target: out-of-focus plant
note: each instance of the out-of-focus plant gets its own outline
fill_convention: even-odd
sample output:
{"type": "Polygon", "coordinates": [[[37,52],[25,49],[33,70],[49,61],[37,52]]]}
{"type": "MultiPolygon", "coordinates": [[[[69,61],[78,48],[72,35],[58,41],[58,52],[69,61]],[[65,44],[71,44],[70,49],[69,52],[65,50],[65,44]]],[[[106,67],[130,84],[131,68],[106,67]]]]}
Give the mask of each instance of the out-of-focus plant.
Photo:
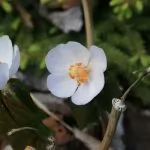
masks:
{"type": "MultiPolygon", "coordinates": [[[[106,83],[103,91],[90,103],[85,106],[77,107],[69,103],[73,109],[75,118],[78,118],[79,127],[83,128],[88,124],[96,120],[103,110],[110,110],[111,106],[111,100],[114,96],[119,97],[124,90],[139,76],[138,70],[142,70],[150,65],[150,58],[149,51],[150,47],[149,43],[150,37],[150,22],[149,18],[150,12],[150,6],[148,1],[135,0],[133,1],[121,1],[117,0],[107,1],[97,1],[97,5],[95,5],[93,9],[94,31],[94,40],[96,45],[100,46],[104,49],[108,59],[108,69],[106,73],[106,83]],[[94,111],[95,115],[92,115],[94,111]]],[[[32,1],[30,0],[23,1],[19,0],[12,1],[2,0],[0,7],[0,35],[7,34],[10,36],[13,42],[19,44],[22,59],[20,68],[23,72],[29,69],[36,73],[42,74],[45,70],[45,56],[50,49],[60,43],[65,43],[70,40],[77,41],[85,45],[84,30],[78,33],[70,32],[72,33],[65,34],[51,23],[40,15],[38,6],[44,3],[50,11],[63,10],[60,4],[57,8],[52,5],[51,0],[43,2],[32,1]]],[[[138,84],[140,85],[133,89],[128,98],[136,105],[150,105],[150,96],[149,92],[150,86],[150,79],[146,78],[138,84]]],[[[18,127],[12,118],[9,116],[11,111],[6,113],[1,108],[1,113],[4,119],[7,118],[8,124],[11,119],[13,127],[18,127]]],[[[9,109],[23,107],[20,103],[14,107],[15,104],[9,103],[7,100],[5,111],[9,105],[9,109]]],[[[17,114],[22,114],[18,110],[11,115],[19,118],[17,114]]],[[[28,122],[24,122],[24,118],[22,123],[19,124],[28,124],[28,122]]],[[[27,109],[31,106],[27,104],[27,109]]],[[[24,115],[28,118],[28,113],[24,115]]],[[[28,111],[33,109],[31,108],[26,110],[28,111]]],[[[17,102],[18,99],[12,102],[17,102]]],[[[8,132],[9,127],[6,127],[8,132]]]]}
{"type": "MultiPolygon", "coordinates": [[[[94,38],[97,45],[102,45],[102,48],[107,49],[106,53],[109,61],[110,70],[114,70],[111,72],[107,71],[107,75],[114,78],[119,87],[116,91],[122,87],[121,89],[125,89],[127,83],[131,83],[132,79],[136,79],[136,75],[131,77],[133,70],[141,69],[144,67],[148,67],[149,63],[149,48],[150,50],[149,41],[150,37],[149,36],[150,31],[149,28],[150,23],[149,18],[149,7],[147,1],[141,2],[143,6],[144,2],[146,7],[144,7],[140,14],[136,13],[133,13],[132,18],[127,20],[123,22],[118,21],[118,15],[112,13],[110,5],[111,1],[108,3],[102,1],[97,3],[93,10],[94,24],[94,32],[95,34],[94,38]]],[[[23,20],[15,5],[12,1],[7,1],[12,8],[12,11],[9,13],[5,12],[1,4],[0,14],[0,18],[1,22],[0,27],[0,35],[4,34],[8,34],[14,42],[18,44],[21,50],[21,57],[22,59],[20,68],[23,70],[30,68],[36,72],[41,73],[45,67],[45,62],[44,57],[49,49],[59,43],[64,43],[70,40],[77,40],[84,44],[83,32],[77,33],[71,33],[65,34],[52,24],[41,17],[36,6],[40,4],[38,3],[27,0],[25,4],[23,1],[18,0],[17,2],[30,14],[32,23],[33,23],[33,28],[28,27],[23,20]],[[31,6],[34,9],[30,9],[31,6]]],[[[147,98],[141,96],[144,94],[137,92],[135,89],[133,95],[138,97],[145,103],[149,103],[147,98]]],[[[142,82],[144,90],[148,92],[150,80],[142,82]]],[[[120,1],[121,7],[126,1],[120,1]]],[[[108,88],[112,89],[112,85],[110,83],[108,88]]],[[[135,6],[135,1],[133,1],[132,6],[135,6]]],[[[5,3],[5,0],[1,1],[5,3]]],[[[131,4],[126,4],[129,6],[131,4]]],[[[117,6],[115,4],[114,8],[117,6]]],[[[133,8],[131,7],[131,8],[133,12],[133,8]]],[[[104,94],[106,99],[106,94],[104,94]]]]}
{"type": "Polygon", "coordinates": [[[141,13],[143,9],[144,5],[144,1],[140,0],[111,0],[110,2],[110,6],[114,7],[113,8],[114,13],[116,13],[118,17],[119,20],[130,19],[133,15],[134,12],[141,13]]]}
{"type": "Polygon", "coordinates": [[[11,13],[13,11],[13,7],[11,3],[7,0],[2,0],[1,3],[2,9],[7,13],[11,13]]]}

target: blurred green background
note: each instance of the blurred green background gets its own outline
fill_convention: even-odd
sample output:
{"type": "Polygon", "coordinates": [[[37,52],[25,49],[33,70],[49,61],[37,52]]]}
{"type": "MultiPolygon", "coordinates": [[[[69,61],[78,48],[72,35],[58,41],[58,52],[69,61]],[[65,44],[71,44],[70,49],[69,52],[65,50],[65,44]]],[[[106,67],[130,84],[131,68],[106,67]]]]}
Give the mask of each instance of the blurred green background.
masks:
{"type": "MultiPolygon", "coordinates": [[[[96,0],[91,2],[92,8],[92,16],[94,27],[94,38],[95,44],[104,49],[106,53],[108,62],[108,68],[106,74],[106,80],[111,77],[115,83],[117,83],[120,90],[123,91],[137,78],[138,74],[139,73],[133,74],[137,71],[141,71],[148,67],[150,63],[150,58],[149,51],[150,47],[149,43],[150,37],[150,27],[149,11],[150,5],[148,0],[135,0],[131,1],[121,0],[112,0],[100,1],[96,0]]],[[[75,32],[65,33],[42,16],[39,12],[39,7],[41,4],[44,5],[44,9],[48,9],[49,13],[60,10],[64,11],[63,6],[63,2],[66,3],[69,1],[51,0],[43,0],[39,1],[28,0],[24,1],[18,0],[13,1],[5,0],[0,1],[0,35],[6,34],[9,35],[13,42],[19,45],[21,52],[21,64],[20,68],[22,71],[29,70],[40,76],[45,70],[45,57],[48,51],[55,46],[60,43],[64,43],[70,40],[74,40],[84,44],[86,43],[85,39],[85,35],[84,26],[80,32],[75,32]]],[[[138,100],[142,101],[142,105],[146,105],[150,103],[149,94],[149,87],[150,79],[145,79],[132,93],[138,100]]],[[[115,88],[112,82],[110,89],[109,92],[115,88]]],[[[76,0],[69,0],[74,1],[76,0]]]]}
{"type": "MultiPolygon", "coordinates": [[[[114,97],[119,97],[131,84],[139,76],[139,72],[150,66],[150,43],[149,45],[150,37],[150,4],[148,0],[96,0],[91,2],[92,15],[94,31],[94,40],[96,45],[103,48],[107,56],[108,64],[108,68],[105,74],[106,83],[102,92],[92,102],[85,106],[81,106],[77,107],[70,104],[73,108],[74,114],[78,121],[80,127],[85,127],[86,123],[92,122],[98,118],[99,114],[102,110],[110,110],[111,104],[111,99],[114,97]]],[[[30,71],[40,78],[46,72],[45,61],[45,57],[48,51],[59,43],[64,43],[71,40],[81,42],[79,43],[86,44],[85,37],[85,32],[84,25],[79,32],[72,31],[68,33],[65,33],[44,16],[40,12],[40,6],[45,6],[41,9],[47,10],[49,14],[53,12],[59,12],[68,10],[65,6],[67,3],[71,7],[78,5],[80,5],[77,0],[28,0],[24,1],[20,0],[0,0],[0,35],[6,34],[9,35],[13,42],[19,46],[21,51],[21,60],[20,71],[23,72],[30,71]]],[[[133,89],[128,98],[131,103],[139,107],[150,107],[150,77],[146,77],[133,89]]]]}
{"type": "MultiPolygon", "coordinates": [[[[120,91],[124,91],[137,77],[139,74],[135,71],[141,71],[148,67],[150,63],[150,58],[149,51],[150,47],[149,43],[150,37],[150,27],[149,11],[150,6],[148,0],[135,0],[131,1],[121,0],[114,0],[100,1],[96,0],[91,2],[92,10],[92,16],[94,28],[94,38],[95,44],[104,49],[106,53],[108,62],[108,68],[106,72],[106,81],[113,77],[110,81],[114,82],[119,86],[120,91]]],[[[13,1],[5,0],[0,1],[0,35],[6,34],[10,36],[13,42],[18,44],[20,48],[21,52],[21,64],[20,69],[23,71],[30,70],[39,76],[42,75],[45,70],[45,57],[48,51],[53,47],[60,43],[64,43],[71,40],[79,41],[85,45],[85,35],[84,26],[80,32],[73,32],[65,33],[46,19],[40,14],[40,6],[43,5],[45,9],[49,10],[49,13],[60,11],[64,11],[63,7],[64,3],[69,3],[69,1],[78,1],[76,0],[59,1],[55,0],[43,0],[39,1],[28,0],[24,1],[18,0],[13,1]]],[[[146,79],[137,87],[133,89],[132,95],[136,98],[136,102],[140,100],[144,106],[150,103],[150,97],[149,92],[150,80],[146,79]]],[[[109,89],[108,93],[115,89],[113,83],[109,85],[109,89]]]]}

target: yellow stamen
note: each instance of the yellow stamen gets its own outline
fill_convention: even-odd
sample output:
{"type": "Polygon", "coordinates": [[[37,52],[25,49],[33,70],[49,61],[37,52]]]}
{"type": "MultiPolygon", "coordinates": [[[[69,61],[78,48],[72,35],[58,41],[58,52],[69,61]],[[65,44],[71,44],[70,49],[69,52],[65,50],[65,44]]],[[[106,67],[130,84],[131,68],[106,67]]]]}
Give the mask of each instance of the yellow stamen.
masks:
{"type": "Polygon", "coordinates": [[[81,63],[77,63],[75,64],[70,66],[69,71],[69,76],[73,79],[78,80],[76,81],[80,84],[83,83],[87,81],[89,77],[89,73],[88,68],[81,63]]]}

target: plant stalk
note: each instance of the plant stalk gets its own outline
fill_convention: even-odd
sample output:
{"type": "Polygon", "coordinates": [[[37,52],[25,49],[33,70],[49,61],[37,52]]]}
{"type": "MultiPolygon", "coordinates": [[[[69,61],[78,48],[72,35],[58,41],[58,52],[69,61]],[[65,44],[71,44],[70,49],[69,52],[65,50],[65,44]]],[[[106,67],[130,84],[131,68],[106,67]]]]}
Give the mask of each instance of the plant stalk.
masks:
{"type": "MultiPolygon", "coordinates": [[[[121,112],[116,110],[113,108],[112,108],[109,118],[108,126],[101,144],[101,150],[108,150],[110,146],[113,136],[114,136],[118,121],[120,117],[121,113],[121,112]]],[[[123,104],[127,96],[134,86],[140,81],[147,75],[149,74],[149,71],[145,70],[147,71],[143,72],[141,76],[127,89],[120,99],[121,99],[121,101],[123,104]]]]}
{"type": "Polygon", "coordinates": [[[91,17],[91,13],[90,9],[89,2],[88,0],[82,0],[83,9],[84,13],[85,24],[86,36],[87,48],[89,48],[93,43],[93,30],[91,17]]]}

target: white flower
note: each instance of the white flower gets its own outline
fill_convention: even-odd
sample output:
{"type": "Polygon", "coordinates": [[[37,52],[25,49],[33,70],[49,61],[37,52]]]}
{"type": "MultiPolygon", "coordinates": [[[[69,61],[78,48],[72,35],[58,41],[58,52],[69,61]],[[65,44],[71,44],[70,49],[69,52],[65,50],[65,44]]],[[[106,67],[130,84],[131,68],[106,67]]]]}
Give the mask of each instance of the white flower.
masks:
{"type": "Polygon", "coordinates": [[[7,35],[0,37],[0,90],[2,90],[5,86],[10,77],[12,77],[17,71],[19,67],[20,61],[20,55],[18,46],[16,44],[13,48],[12,43],[11,41],[7,35]]]}
{"type": "Polygon", "coordinates": [[[50,91],[56,96],[62,98],[66,98],[71,96],[71,101],[77,105],[83,105],[88,103],[103,89],[104,83],[104,71],[106,70],[107,64],[106,56],[103,50],[102,49],[95,46],[90,46],[89,50],[80,44],[76,42],[69,42],[66,44],[61,44],[50,50],[46,57],[46,65],[48,69],[51,74],[48,76],[47,81],[47,86],[50,91]]]}
{"type": "Polygon", "coordinates": [[[13,150],[13,149],[11,145],[7,145],[1,150],[13,150]]]}

